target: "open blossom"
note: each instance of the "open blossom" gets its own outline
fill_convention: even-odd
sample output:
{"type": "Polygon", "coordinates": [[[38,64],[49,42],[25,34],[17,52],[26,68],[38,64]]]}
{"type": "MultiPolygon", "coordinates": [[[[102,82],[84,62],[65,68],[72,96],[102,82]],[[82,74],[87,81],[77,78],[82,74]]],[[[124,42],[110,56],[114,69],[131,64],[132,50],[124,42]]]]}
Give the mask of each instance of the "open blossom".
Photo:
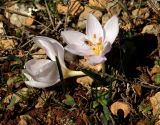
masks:
{"type": "Polygon", "coordinates": [[[91,14],[88,15],[86,26],[86,35],[82,33],[81,32],[68,30],[69,31],[62,31],[61,34],[64,40],[67,44],[68,45],[64,48],[68,51],[74,54],[81,56],[87,56],[88,58],[88,62],[91,64],[96,64],[104,62],[106,59],[105,54],[109,52],[111,49],[111,47],[117,36],[119,31],[119,27],[118,20],[117,16],[112,16],[107,22],[104,26],[102,29],[102,27],[98,20],[91,14]]]}
{"type": "Polygon", "coordinates": [[[61,66],[62,74],[63,72],[63,77],[66,78],[80,75],[84,75],[84,73],[80,71],[74,71],[70,70],[65,66],[64,57],[64,49],[62,45],[60,44],[55,40],[51,38],[40,36],[36,36],[38,37],[34,37],[33,40],[39,47],[43,48],[46,52],[46,53],[51,60],[47,59],[32,59],[25,63],[25,68],[23,71],[24,75],[27,77],[28,81],[25,81],[26,84],[32,87],[40,88],[44,88],[49,87],[55,84],[60,81],[60,77],[56,61],[56,55],[58,58],[61,66]]]}

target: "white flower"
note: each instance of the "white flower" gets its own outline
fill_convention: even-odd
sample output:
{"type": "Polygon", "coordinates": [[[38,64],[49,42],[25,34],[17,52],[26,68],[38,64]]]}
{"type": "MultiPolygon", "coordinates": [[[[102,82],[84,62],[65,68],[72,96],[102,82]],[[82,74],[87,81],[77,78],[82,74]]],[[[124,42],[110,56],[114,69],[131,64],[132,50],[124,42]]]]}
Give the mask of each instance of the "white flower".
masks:
{"type": "Polygon", "coordinates": [[[45,49],[46,53],[51,60],[45,59],[37,59],[39,60],[33,59],[29,60],[25,65],[25,69],[23,71],[24,75],[27,77],[28,81],[25,81],[26,84],[32,87],[40,88],[44,88],[49,87],[55,84],[60,81],[60,77],[57,65],[55,56],[57,56],[59,60],[62,70],[63,76],[65,78],[81,75],[84,75],[84,73],[80,71],[74,71],[70,70],[65,66],[64,57],[64,47],[55,40],[47,37],[40,36],[36,36],[38,37],[34,37],[33,40],[38,46],[44,49],[45,49]]]}
{"type": "Polygon", "coordinates": [[[104,26],[102,29],[102,27],[98,20],[91,14],[90,13],[87,19],[86,30],[86,35],[80,32],[76,31],[62,31],[61,34],[64,40],[67,44],[68,45],[64,48],[68,51],[74,54],[81,56],[87,56],[88,58],[88,62],[91,64],[96,64],[104,62],[106,59],[105,54],[109,52],[111,49],[111,47],[117,36],[119,31],[119,27],[118,20],[117,16],[112,16],[107,22],[104,26]]]}

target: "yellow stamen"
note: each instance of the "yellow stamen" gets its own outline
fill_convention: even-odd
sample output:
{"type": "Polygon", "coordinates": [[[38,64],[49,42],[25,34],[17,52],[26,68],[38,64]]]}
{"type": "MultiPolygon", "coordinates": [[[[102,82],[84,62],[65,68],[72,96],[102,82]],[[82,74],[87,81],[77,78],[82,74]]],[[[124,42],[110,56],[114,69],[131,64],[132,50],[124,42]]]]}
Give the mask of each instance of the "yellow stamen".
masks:
{"type": "Polygon", "coordinates": [[[93,34],[93,38],[97,39],[96,38],[96,34],[93,34]]]}
{"type": "Polygon", "coordinates": [[[88,46],[92,46],[93,44],[93,42],[89,41],[86,42],[88,46]]]}
{"type": "Polygon", "coordinates": [[[100,55],[102,52],[104,48],[103,45],[102,41],[99,41],[99,42],[95,44],[95,45],[92,49],[92,50],[96,56],[100,55]]]}

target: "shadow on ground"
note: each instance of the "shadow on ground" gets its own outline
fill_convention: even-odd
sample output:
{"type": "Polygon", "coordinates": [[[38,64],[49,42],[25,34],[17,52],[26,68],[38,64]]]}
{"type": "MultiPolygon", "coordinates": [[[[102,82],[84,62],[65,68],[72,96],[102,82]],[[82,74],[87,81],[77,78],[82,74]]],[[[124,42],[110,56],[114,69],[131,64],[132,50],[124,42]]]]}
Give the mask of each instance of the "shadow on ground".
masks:
{"type": "Polygon", "coordinates": [[[137,77],[140,73],[136,68],[136,67],[141,66],[148,66],[150,67],[154,65],[154,60],[148,57],[157,47],[158,43],[157,37],[153,35],[149,34],[144,34],[142,35],[134,36],[134,37],[126,39],[121,40],[118,45],[113,46],[112,50],[111,51],[107,56],[107,64],[116,69],[120,72],[125,74],[126,76],[131,77],[137,77]]]}

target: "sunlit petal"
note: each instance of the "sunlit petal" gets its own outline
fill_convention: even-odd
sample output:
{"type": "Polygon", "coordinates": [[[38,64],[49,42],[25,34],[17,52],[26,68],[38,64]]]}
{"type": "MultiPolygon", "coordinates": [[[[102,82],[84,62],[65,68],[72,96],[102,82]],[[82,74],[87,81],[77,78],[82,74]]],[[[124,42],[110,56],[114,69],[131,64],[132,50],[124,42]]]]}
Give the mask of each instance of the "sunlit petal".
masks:
{"type": "Polygon", "coordinates": [[[99,64],[100,63],[104,63],[102,62],[106,61],[106,57],[102,56],[92,56],[88,58],[88,62],[93,65],[99,64]]]}
{"type": "Polygon", "coordinates": [[[109,42],[108,42],[104,45],[104,49],[101,55],[101,56],[105,56],[106,53],[107,55],[108,51],[109,53],[112,47],[111,43],[109,42]]]}
{"type": "MultiPolygon", "coordinates": [[[[58,69],[56,64],[57,63],[50,60],[41,59],[39,60],[31,59],[33,60],[29,60],[25,65],[26,69],[23,70],[24,75],[28,78],[29,81],[33,81],[40,82],[46,84],[45,86],[49,86],[47,85],[50,84],[54,85],[55,83],[56,85],[56,81],[59,80],[59,74],[58,69]]],[[[49,85],[50,86],[52,85],[49,85]]]]}
{"type": "MultiPolygon", "coordinates": [[[[55,85],[52,83],[47,83],[35,81],[34,80],[32,81],[25,81],[25,84],[32,87],[39,88],[45,88],[55,85]]],[[[61,80],[57,80],[56,83],[57,83],[61,80]]]]}
{"type": "Polygon", "coordinates": [[[29,86],[37,88],[44,88],[49,87],[60,81],[60,79],[57,79],[57,81],[53,83],[51,82],[52,83],[44,82],[35,81],[32,77],[27,71],[28,70],[23,69],[25,70],[22,71],[24,75],[25,75],[28,80],[29,81],[25,81],[25,83],[29,86]]]}
{"type": "Polygon", "coordinates": [[[84,42],[86,38],[85,34],[82,33],[77,31],[67,30],[68,31],[63,31],[62,30],[61,35],[64,41],[68,44],[72,44],[79,45],[83,44],[83,42],[84,42]]]}
{"type": "Polygon", "coordinates": [[[44,49],[45,49],[46,53],[51,60],[54,61],[55,61],[55,56],[57,56],[61,64],[62,67],[63,65],[63,68],[66,68],[64,61],[64,49],[62,45],[55,40],[51,38],[42,36],[37,36],[33,38],[33,41],[40,47],[44,49]]]}
{"type": "Polygon", "coordinates": [[[105,41],[107,41],[111,43],[112,45],[115,40],[118,34],[119,30],[118,17],[116,16],[112,16],[107,22],[104,27],[105,39],[105,41]]]}
{"type": "Polygon", "coordinates": [[[75,45],[68,45],[65,47],[65,51],[66,50],[72,53],[73,54],[81,56],[87,56],[92,55],[92,53],[90,49],[86,49],[82,47],[75,45]]]}
{"type": "Polygon", "coordinates": [[[100,37],[101,38],[103,39],[104,35],[103,34],[103,30],[101,25],[97,19],[96,18],[96,17],[91,14],[90,13],[87,19],[86,30],[86,34],[89,40],[93,41],[91,42],[95,42],[99,41],[100,37]]]}

